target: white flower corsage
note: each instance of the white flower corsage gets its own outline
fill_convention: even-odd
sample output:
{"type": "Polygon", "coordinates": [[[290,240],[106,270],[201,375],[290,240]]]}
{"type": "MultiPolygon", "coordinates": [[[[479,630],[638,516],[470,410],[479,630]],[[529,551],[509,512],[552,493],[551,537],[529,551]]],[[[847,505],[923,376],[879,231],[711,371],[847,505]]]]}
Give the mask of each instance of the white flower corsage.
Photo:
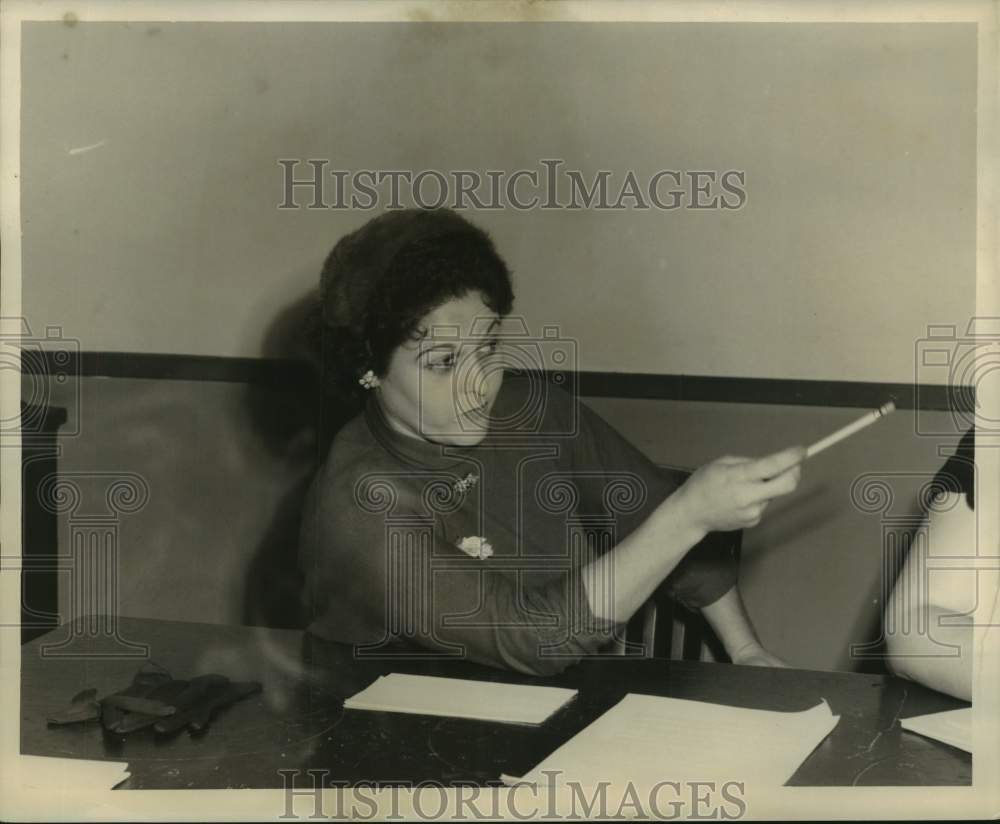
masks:
{"type": "Polygon", "coordinates": [[[452,485],[456,493],[464,493],[478,482],[478,476],[472,473],[470,473],[462,479],[457,481],[452,485]]]}
{"type": "Polygon", "coordinates": [[[493,553],[492,547],[485,537],[475,536],[469,536],[456,541],[456,546],[471,557],[483,559],[491,557],[493,553]]]}

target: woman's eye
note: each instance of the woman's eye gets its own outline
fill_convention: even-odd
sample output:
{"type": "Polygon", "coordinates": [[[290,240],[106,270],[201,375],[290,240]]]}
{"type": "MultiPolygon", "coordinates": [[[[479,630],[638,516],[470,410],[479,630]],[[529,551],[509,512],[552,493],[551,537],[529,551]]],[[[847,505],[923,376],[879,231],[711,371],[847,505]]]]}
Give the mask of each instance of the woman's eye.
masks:
{"type": "MultiPolygon", "coordinates": [[[[456,364],[456,359],[453,353],[440,360],[434,361],[428,361],[426,365],[428,369],[440,371],[449,371],[455,368],[456,364]]],[[[500,348],[502,341],[499,339],[494,339],[479,348],[479,351],[491,356],[496,354],[500,348]]]]}
{"type": "Polygon", "coordinates": [[[428,368],[435,370],[446,371],[452,369],[455,364],[454,356],[451,355],[439,361],[433,361],[428,363],[428,368]]]}

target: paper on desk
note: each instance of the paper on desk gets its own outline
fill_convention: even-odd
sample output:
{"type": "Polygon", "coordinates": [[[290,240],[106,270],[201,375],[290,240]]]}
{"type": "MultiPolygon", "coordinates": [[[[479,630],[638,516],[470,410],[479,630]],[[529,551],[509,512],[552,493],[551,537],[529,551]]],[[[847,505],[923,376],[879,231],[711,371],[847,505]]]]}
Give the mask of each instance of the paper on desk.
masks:
{"type": "Polygon", "coordinates": [[[972,707],[911,717],[901,720],[901,724],[904,729],[938,740],[972,754],[972,707]]]}
{"type": "Polygon", "coordinates": [[[575,696],[576,690],[542,686],[520,685],[450,678],[410,675],[394,673],[379,677],[371,686],[344,701],[344,708],[434,715],[526,724],[539,724],[575,696]]]}
{"type": "Polygon", "coordinates": [[[26,755],[20,755],[16,762],[19,774],[18,785],[25,789],[42,789],[50,792],[54,789],[78,791],[99,791],[108,790],[130,776],[127,763],[110,761],[26,755]]]}
{"type": "MultiPolygon", "coordinates": [[[[545,771],[556,771],[555,783],[576,782],[583,786],[595,786],[608,781],[613,786],[631,781],[635,787],[649,787],[660,782],[692,780],[746,781],[762,786],[780,786],[787,782],[806,758],[836,725],[839,717],[832,714],[825,700],[811,709],[799,712],[780,712],[745,709],[694,701],[632,693],[553,753],[520,780],[548,787],[553,780],[545,771]]],[[[506,783],[515,783],[519,780],[501,776],[506,783]]]]}

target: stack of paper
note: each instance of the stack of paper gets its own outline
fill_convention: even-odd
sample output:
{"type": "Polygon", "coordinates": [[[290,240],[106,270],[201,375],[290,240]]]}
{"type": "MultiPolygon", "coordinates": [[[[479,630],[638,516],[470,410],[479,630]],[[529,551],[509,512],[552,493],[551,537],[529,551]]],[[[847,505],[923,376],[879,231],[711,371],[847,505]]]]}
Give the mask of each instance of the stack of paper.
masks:
{"type": "Polygon", "coordinates": [[[954,710],[917,716],[901,720],[901,724],[904,729],[938,740],[972,754],[972,708],[954,710]]]}
{"type": "Polygon", "coordinates": [[[367,688],[344,702],[344,708],[433,715],[538,725],[576,695],[576,690],[539,686],[509,684],[449,678],[398,674],[394,673],[379,678],[367,688]]]}
{"type": "MultiPolygon", "coordinates": [[[[753,782],[759,786],[782,786],[839,721],[824,701],[809,710],[791,713],[743,709],[686,700],[631,694],[566,743],[520,780],[540,785],[550,785],[555,772],[555,783],[576,782],[584,786],[596,786],[603,782],[651,786],[665,780],[676,781],[733,780],[753,782]]],[[[519,780],[501,776],[509,785],[519,780]]]]}

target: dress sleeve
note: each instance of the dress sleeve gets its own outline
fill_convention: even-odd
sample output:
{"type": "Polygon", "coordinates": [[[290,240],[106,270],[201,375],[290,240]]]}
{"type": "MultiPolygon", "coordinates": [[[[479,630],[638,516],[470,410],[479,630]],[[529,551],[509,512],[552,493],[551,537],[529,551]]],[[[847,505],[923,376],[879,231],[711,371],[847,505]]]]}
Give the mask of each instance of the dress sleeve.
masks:
{"type": "MultiPolygon", "coordinates": [[[[639,486],[643,502],[636,508],[626,507],[612,513],[617,521],[617,540],[622,540],[647,519],[658,506],[677,489],[682,481],[676,472],[658,466],[583,401],[574,398],[562,388],[554,387],[554,405],[574,434],[566,446],[571,450],[574,473],[578,476],[581,505],[593,512],[606,511],[614,504],[615,496],[607,493],[617,479],[630,478],[639,486]]],[[[693,610],[711,604],[731,589],[737,582],[736,548],[740,532],[712,532],[692,548],[663,583],[668,595],[693,610]]]]}
{"type": "Polygon", "coordinates": [[[536,675],[551,675],[606,645],[621,631],[621,625],[593,616],[579,570],[568,570],[545,585],[529,587],[517,572],[495,564],[499,559],[473,558],[446,541],[440,513],[427,517],[412,474],[391,488],[385,485],[359,496],[368,502],[360,505],[355,494],[341,484],[318,505],[305,543],[312,548],[305,567],[319,635],[361,646],[363,654],[393,654],[416,646],[433,652],[536,675]]]}

